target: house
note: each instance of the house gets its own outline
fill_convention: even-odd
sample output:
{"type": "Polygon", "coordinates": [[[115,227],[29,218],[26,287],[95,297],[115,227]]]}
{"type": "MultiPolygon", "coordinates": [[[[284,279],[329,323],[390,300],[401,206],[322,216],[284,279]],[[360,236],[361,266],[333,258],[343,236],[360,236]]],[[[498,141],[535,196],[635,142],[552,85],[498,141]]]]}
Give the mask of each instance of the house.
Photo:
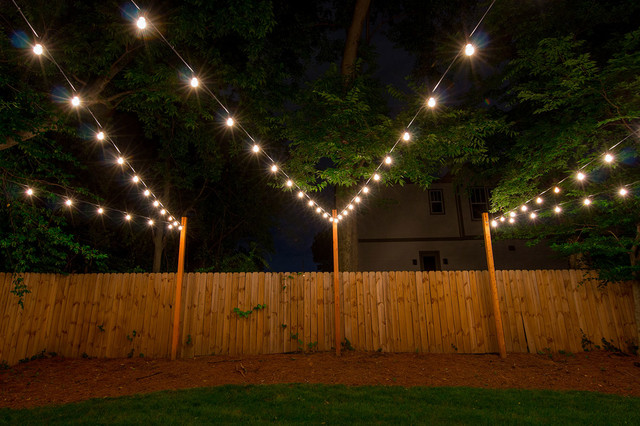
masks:
{"type": "MultiPolygon", "coordinates": [[[[389,187],[380,186],[376,191],[376,195],[368,200],[368,205],[361,212],[358,223],[358,247],[359,269],[365,271],[402,270],[416,271],[423,270],[478,270],[487,269],[481,215],[488,210],[488,190],[484,187],[473,187],[466,191],[456,191],[456,185],[449,179],[445,178],[435,182],[427,191],[414,184],[389,187]]],[[[540,244],[529,248],[524,240],[502,240],[494,238],[497,231],[492,229],[495,269],[568,269],[568,261],[554,252],[547,246],[540,244]]]]}

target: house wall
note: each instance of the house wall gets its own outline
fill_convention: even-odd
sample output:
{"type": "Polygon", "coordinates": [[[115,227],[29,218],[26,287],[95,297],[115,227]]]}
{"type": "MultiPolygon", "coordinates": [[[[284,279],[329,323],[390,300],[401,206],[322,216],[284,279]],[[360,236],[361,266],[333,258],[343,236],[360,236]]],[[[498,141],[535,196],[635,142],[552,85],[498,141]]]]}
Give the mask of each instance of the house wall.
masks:
{"type": "MultiPolygon", "coordinates": [[[[378,193],[361,212],[358,223],[359,243],[359,269],[365,271],[400,270],[421,271],[421,252],[438,252],[441,270],[455,270],[486,269],[486,261],[481,221],[472,219],[471,204],[467,193],[456,194],[453,183],[442,182],[431,185],[430,189],[441,189],[443,194],[445,214],[430,214],[429,193],[416,185],[398,187],[380,188],[378,193]]],[[[493,245],[496,269],[560,269],[568,267],[568,263],[543,244],[528,248],[523,240],[494,240],[493,245]]]]}

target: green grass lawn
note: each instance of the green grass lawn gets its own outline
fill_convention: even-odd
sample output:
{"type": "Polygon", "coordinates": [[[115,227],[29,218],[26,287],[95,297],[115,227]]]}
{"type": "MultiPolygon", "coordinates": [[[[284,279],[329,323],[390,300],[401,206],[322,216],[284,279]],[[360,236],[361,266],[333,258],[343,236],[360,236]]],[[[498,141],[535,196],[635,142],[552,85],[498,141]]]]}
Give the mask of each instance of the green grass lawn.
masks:
{"type": "Polygon", "coordinates": [[[352,423],[366,424],[375,423],[484,424],[640,424],[640,398],[635,398],[584,392],[566,392],[456,388],[356,387],[294,384],[286,385],[226,386],[175,391],[167,391],[137,396],[92,400],[60,406],[18,410],[0,409],[0,424],[22,425],[27,424],[146,424],[265,423],[269,422],[321,424],[352,423]]]}

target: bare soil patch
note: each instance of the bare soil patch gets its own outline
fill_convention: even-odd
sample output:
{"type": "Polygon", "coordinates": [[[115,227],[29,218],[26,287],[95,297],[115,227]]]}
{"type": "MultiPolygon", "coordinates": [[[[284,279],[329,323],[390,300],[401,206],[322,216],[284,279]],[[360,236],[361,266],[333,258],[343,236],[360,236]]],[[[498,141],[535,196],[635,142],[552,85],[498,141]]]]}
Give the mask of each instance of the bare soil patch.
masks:
{"type": "Polygon", "coordinates": [[[35,360],[0,371],[0,407],[20,408],[69,403],[92,398],[112,397],[165,390],[212,386],[227,384],[319,383],[329,384],[409,386],[464,386],[484,388],[512,388],[593,391],[640,397],[640,364],[638,357],[602,351],[571,354],[540,355],[536,354],[509,354],[506,360],[501,360],[498,355],[385,353],[346,352],[339,358],[333,353],[300,353],[247,356],[211,356],[173,361],[162,359],[133,358],[127,359],[67,359],[56,357],[35,360]]]}

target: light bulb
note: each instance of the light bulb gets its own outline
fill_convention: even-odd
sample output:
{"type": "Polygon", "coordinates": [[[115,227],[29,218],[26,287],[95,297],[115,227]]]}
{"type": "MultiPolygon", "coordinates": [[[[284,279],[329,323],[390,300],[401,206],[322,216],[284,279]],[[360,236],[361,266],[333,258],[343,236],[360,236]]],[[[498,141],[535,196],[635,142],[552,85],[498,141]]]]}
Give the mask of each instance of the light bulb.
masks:
{"type": "Polygon", "coordinates": [[[337,216],[338,220],[342,220],[342,215],[339,215],[337,216]]]}
{"type": "Polygon", "coordinates": [[[349,212],[347,211],[349,210],[344,210],[342,213],[343,216],[347,216],[349,212]]]}
{"type": "Polygon", "coordinates": [[[515,211],[514,213],[513,211],[509,213],[509,215],[512,219],[513,218],[516,216],[515,211]]]}
{"type": "Polygon", "coordinates": [[[148,222],[149,226],[153,226],[154,222],[151,218],[148,222]]]}
{"type": "Polygon", "coordinates": [[[585,198],[583,201],[584,206],[585,205],[589,205],[591,204],[591,200],[589,198],[585,198]]]}
{"type": "Polygon", "coordinates": [[[150,196],[150,190],[146,189],[143,194],[147,197],[150,196]]]}
{"type": "Polygon", "coordinates": [[[305,197],[304,196],[304,193],[301,191],[298,192],[298,197],[301,198],[305,197]]]}
{"type": "Polygon", "coordinates": [[[172,223],[171,225],[170,223],[168,226],[168,229],[172,229],[173,227],[172,223]]]}
{"type": "Polygon", "coordinates": [[[67,199],[65,202],[65,203],[67,206],[71,206],[73,203],[71,199],[67,199]]]}
{"type": "Polygon", "coordinates": [[[122,157],[118,157],[117,162],[117,163],[121,165],[124,164],[124,158],[122,157]]]}
{"type": "Polygon", "coordinates": [[[71,104],[75,107],[79,106],[81,102],[79,97],[78,96],[74,96],[71,100],[71,104]]]}
{"type": "Polygon", "coordinates": [[[177,227],[179,224],[179,222],[178,221],[174,221],[173,224],[173,225],[177,227]]]}
{"type": "Polygon", "coordinates": [[[329,217],[329,221],[331,222],[334,222],[334,220],[332,216],[330,219],[329,217]]]}
{"type": "Polygon", "coordinates": [[[576,176],[577,180],[581,181],[585,179],[585,177],[584,173],[580,172],[578,172],[576,176]]]}
{"type": "Polygon", "coordinates": [[[170,216],[168,220],[170,221],[174,221],[174,217],[172,216],[170,216]]]}
{"type": "Polygon", "coordinates": [[[392,158],[390,156],[386,156],[384,161],[386,161],[384,162],[388,165],[392,163],[392,158]]]}
{"type": "Polygon", "coordinates": [[[373,175],[373,179],[376,181],[379,181],[380,179],[380,175],[376,173],[376,174],[373,175]]]}
{"type": "Polygon", "coordinates": [[[177,227],[179,228],[178,229],[181,231],[183,230],[183,226],[181,225],[177,227]]]}
{"type": "Polygon", "coordinates": [[[273,172],[277,172],[278,170],[277,164],[276,166],[275,164],[271,166],[271,171],[273,172]]]}
{"type": "Polygon", "coordinates": [[[328,217],[328,213],[325,212],[323,215],[324,218],[327,218],[328,217]]]}
{"type": "Polygon", "coordinates": [[[353,210],[354,208],[355,207],[351,204],[349,204],[348,207],[349,210],[353,210]]]}
{"type": "Polygon", "coordinates": [[[198,78],[194,77],[190,80],[190,83],[191,87],[196,88],[199,86],[199,82],[198,78]]]}
{"type": "Polygon", "coordinates": [[[408,141],[410,140],[410,136],[409,132],[404,132],[402,137],[404,141],[408,141]]]}
{"type": "Polygon", "coordinates": [[[496,220],[492,220],[491,223],[492,227],[496,227],[498,226],[498,222],[496,220]]]}
{"type": "Polygon", "coordinates": [[[155,207],[158,207],[159,205],[159,201],[155,200],[153,203],[154,208],[155,207]]]}
{"type": "Polygon", "coordinates": [[[613,162],[614,158],[615,157],[611,154],[607,153],[604,157],[604,161],[607,163],[609,163],[613,162]]]}
{"type": "Polygon", "coordinates": [[[530,218],[532,219],[535,219],[537,216],[535,212],[533,212],[530,214],[530,218]]]}
{"type": "Polygon", "coordinates": [[[464,51],[466,56],[472,56],[475,52],[475,47],[470,43],[465,46],[465,50],[464,51]]]}
{"type": "Polygon", "coordinates": [[[166,210],[164,209],[163,209],[159,212],[161,213],[159,214],[164,216],[166,214],[166,210]]]}
{"type": "Polygon", "coordinates": [[[560,213],[562,210],[560,206],[556,206],[554,209],[555,213],[560,213]]]}
{"type": "Polygon", "coordinates": [[[317,213],[321,213],[321,208],[319,207],[317,207],[316,210],[317,213]]]}
{"type": "Polygon", "coordinates": [[[230,127],[234,125],[235,122],[234,122],[233,118],[229,117],[226,121],[226,125],[230,127]]]}
{"type": "Polygon", "coordinates": [[[622,196],[626,196],[628,193],[627,189],[623,188],[622,187],[619,191],[619,194],[622,196]]]}
{"type": "Polygon", "coordinates": [[[512,217],[509,219],[509,223],[513,224],[514,222],[515,224],[515,219],[516,218],[512,217]]]}
{"type": "Polygon", "coordinates": [[[145,18],[140,16],[136,22],[137,27],[140,29],[145,29],[147,26],[147,22],[145,18]]]}
{"type": "Polygon", "coordinates": [[[434,97],[430,97],[427,102],[427,106],[430,108],[434,108],[436,105],[436,99],[434,97]]]}
{"type": "Polygon", "coordinates": [[[560,193],[560,191],[561,191],[559,187],[555,186],[553,190],[555,194],[560,193]]]}
{"type": "Polygon", "coordinates": [[[525,212],[529,209],[528,208],[526,205],[522,205],[520,209],[521,209],[521,211],[525,212]]]}
{"type": "Polygon", "coordinates": [[[34,54],[39,55],[37,56],[42,55],[44,50],[42,45],[38,43],[33,46],[33,50],[34,54]]]}
{"type": "Polygon", "coordinates": [[[104,209],[100,207],[97,209],[97,213],[99,214],[103,214],[104,213],[104,209]]]}
{"type": "Polygon", "coordinates": [[[132,178],[132,179],[134,183],[138,183],[139,181],[139,177],[136,175],[135,174],[132,178]]]}
{"type": "Polygon", "coordinates": [[[96,134],[96,138],[101,141],[105,139],[105,133],[102,131],[101,131],[96,134]]]}
{"type": "Polygon", "coordinates": [[[367,193],[369,192],[369,188],[365,186],[364,188],[363,186],[362,192],[366,194],[367,193]]]}
{"type": "Polygon", "coordinates": [[[499,218],[500,222],[504,222],[505,221],[505,217],[503,216],[499,218]]]}
{"type": "Polygon", "coordinates": [[[29,188],[26,190],[26,194],[29,196],[32,196],[34,192],[33,189],[29,188]]]}
{"type": "Polygon", "coordinates": [[[127,214],[125,217],[126,220],[129,221],[131,220],[131,215],[127,214]]]}
{"type": "Polygon", "coordinates": [[[252,150],[254,153],[258,153],[260,151],[260,147],[256,144],[257,145],[253,145],[252,150]]]}
{"type": "Polygon", "coordinates": [[[309,199],[308,204],[310,207],[314,205],[314,203],[311,199],[310,201],[309,199]]]}
{"type": "Polygon", "coordinates": [[[293,185],[293,181],[289,179],[288,181],[287,179],[286,186],[288,187],[292,187],[293,185]]]}
{"type": "Polygon", "coordinates": [[[359,196],[356,196],[354,199],[355,202],[358,203],[362,200],[361,199],[359,196]]]}
{"type": "Polygon", "coordinates": [[[536,199],[536,203],[538,204],[542,204],[543,203],[543,199],[541,197],[537,197],[536,199]]]}

